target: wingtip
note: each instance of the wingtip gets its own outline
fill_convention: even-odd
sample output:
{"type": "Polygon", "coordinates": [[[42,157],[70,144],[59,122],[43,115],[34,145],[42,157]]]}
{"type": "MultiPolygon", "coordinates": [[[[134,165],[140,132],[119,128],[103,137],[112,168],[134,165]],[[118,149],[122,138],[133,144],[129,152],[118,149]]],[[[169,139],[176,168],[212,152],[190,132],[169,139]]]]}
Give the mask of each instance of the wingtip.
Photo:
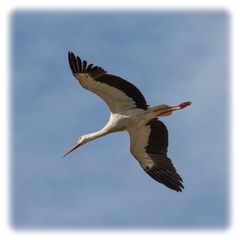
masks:
{"type": "Polygon", "coordinates": [[[183,192],[181,191],[185,190],[185,188],[183,184],[180,186],[180,191],[183,192]]]}
{"type": "Polygon", "coordinates": [[[74,56],[73,52],[69,51],[68,52],[68,59],[69,65],[74,76],[75,73],[76,75],[77,70],[77,66],[75,54],[74,56]]]}
{"type": "Polygon", "coordinates": [[[151,168],[151,169],[147,171],[144,169],[146,173],[152,177],[153,179],[171,189],[177,192],[182,192],[184,188],[183,182],[179,174],[173,170],[174,171],[165,171],[160,169],[160,170],[155,167],[156,168],[151,168]]]}
{"type": "Polygon", "coordinates": [[[90,76],[94,77],[98,77],[106,73],[106,71],[101,68],[97,66],[93,66],[93,64],[88,64],[86,60],[82,60],[79,56],[74,54],[72,51],[68,51],[68,59],[69,65],[74,76],[76,77],[76,74],[80,73],[91,72],[92,75],[90,76]]]}
{"type": "Polygon", "coordinates": [[[177,192],[183,192],[184,188],[185,187],[181,184],[180,184],[176,186],[167,185],[163,183],[164,185],[168,187],[168,188],[177,192]]]}
{"type": "Polygon", "coordinates": [[[73,56],[75,56],[73,52],[72,51],[68,51],[68,57],[73,56]]]}
{"type": "Polygon", "coordinates": [[[177,185],[174,190],[178,192],[182,192],[184,189],[183,181],[179,174],[176,174],[181,178],[177,181],[177,185]]]}
{"type": "Polygon", "coordinates": [[[174,189],[178,192],[182,192],[184,190],[184,186],[182,184],[177,188],[179,189],[174,189]]]}

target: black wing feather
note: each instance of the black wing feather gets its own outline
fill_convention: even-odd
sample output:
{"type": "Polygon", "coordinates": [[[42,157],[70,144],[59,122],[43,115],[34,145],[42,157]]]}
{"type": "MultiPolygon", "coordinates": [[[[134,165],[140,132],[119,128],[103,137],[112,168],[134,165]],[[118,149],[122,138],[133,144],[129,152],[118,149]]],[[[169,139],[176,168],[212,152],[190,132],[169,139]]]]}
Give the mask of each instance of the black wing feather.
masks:
{"type": "Polygon", "coordinates": [[[86,69],[87,63],[84,59],[83,61],[83,67],[82,71],[85,72],[86,72],[86,69]]]}
{"type": "Polygon", "coordinates": [[[82,65],[81,60],[78,56],[77,59],[77,67],[78,71],[76,72],[81,72],[82,70],[82,65]]]}
{"type": "Polygon", "coordinates": [[[160,120],[154,119],[146,124],[150,126],[151,130],[149,137],[148,144],[146,147],[146,151],[148,155],[152,160],[155,164],[150,168],[144,168],[145,172],[149,174],[152,178],[159,182],[176,191],[181,192],[184,187],[182,183],[183,181],[181,177],[177,172],[170,158],[167,157],[168,139],[168,132],[166,127],[160,120]]]}
{"type": "Polygon", "coordinates": [[[87,67],[86,71],[90,71],[93,65],[94,64],[89,64],[87,67]]]}
{"type": "Polygon", "coordinates": [[[77,67],[79,66],[77,62],[76,63],[76,59],[74,55],[70,53],[69,52],[68,57],[69,63],[71,70],[73,74],[76,74],[78,71],[77,67]]]}

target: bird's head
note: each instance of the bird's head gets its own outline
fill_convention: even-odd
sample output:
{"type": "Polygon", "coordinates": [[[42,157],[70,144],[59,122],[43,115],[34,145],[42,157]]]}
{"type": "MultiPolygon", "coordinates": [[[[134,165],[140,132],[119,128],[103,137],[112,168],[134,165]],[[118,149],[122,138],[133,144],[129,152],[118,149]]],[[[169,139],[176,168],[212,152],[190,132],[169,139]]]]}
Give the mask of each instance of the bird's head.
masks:
{"type": "Polygon", "coordinates": [[[84,135],[82,136],[78,139],[76,144],[69,149],[63,156],[64,157],[66,156],[72,152],[79,147],[88,142],[89,139],[88,139],[87,135],[84,135]]]}

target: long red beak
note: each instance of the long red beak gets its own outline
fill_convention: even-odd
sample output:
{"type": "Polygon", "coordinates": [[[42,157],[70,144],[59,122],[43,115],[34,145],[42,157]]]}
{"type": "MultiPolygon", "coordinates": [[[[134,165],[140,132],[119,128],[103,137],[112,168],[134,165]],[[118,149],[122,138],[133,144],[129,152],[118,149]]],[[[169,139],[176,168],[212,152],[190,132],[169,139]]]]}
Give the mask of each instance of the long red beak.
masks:
{"type": "Polygon", "coordinates": [[[79,143],[75,145],[68,150],[63,156],[64,157],[71,153],[72,152],[80,146],[82,145],[79,143]]]}

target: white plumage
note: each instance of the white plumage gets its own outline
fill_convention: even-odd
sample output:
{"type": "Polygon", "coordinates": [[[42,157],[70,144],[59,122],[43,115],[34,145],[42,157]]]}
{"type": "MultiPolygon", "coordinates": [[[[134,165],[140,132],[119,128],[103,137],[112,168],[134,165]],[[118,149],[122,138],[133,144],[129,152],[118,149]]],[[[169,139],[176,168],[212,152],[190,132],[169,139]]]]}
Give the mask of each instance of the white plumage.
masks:
{"type": "Polygon", "coordinates": [[[183,181],[170,160],[167,156],[168,140],[168,132],[166,127],[157,117],[170,115],[173,111],[181,109],[191,104],[191,102],[184,102],[176,106],[162,105],[151,107],[147,104],[145,99],[139,89],[129,82],[119,77],[109,74],[103,68],[90,64],[88,65],[86,61],[82,60],[69,51],[68,56],[70,67],[74,76],[78,80],[82,87],[94,93],[103,99],[110,109],[110,118],[107,124],[104,128],[97,132],[85,135],[79,138],[76,145],[69,149],[65,156],[80,146],[90,141],[113,132],[128,130],[130,138],[130,150],[134,157],[140,164],[144,171],[157,181],[176,191],[181,191],[184,187],[182,183],[183,181]]]}

